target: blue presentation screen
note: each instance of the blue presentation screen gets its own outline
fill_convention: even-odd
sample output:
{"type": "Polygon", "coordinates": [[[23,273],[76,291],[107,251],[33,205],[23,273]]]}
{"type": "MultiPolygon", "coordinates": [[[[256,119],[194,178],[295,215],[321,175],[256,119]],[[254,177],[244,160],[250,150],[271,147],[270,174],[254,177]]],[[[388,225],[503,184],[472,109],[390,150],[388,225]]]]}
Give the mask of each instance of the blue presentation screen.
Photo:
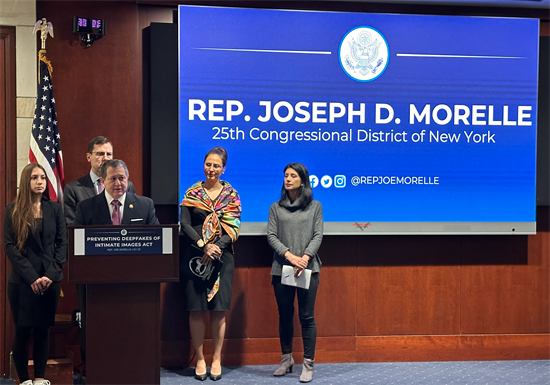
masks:
{"type": "Polygon", "coordinates": [[[299,162],[307,166],[314,195],[323,205],[326,234],[473,233],[533,233],[535,229],[536,140],[539,19],[427,16],[246,9],[179,6],[179,155],[180,201],[189,185],[203,179],[203,157],[211,147],[222,146],[229,152],[227,169],[223,177],[239,191],[242,202],[243,234],[265,234],[269,205],[280,197],[285,164],[299,162]]]}

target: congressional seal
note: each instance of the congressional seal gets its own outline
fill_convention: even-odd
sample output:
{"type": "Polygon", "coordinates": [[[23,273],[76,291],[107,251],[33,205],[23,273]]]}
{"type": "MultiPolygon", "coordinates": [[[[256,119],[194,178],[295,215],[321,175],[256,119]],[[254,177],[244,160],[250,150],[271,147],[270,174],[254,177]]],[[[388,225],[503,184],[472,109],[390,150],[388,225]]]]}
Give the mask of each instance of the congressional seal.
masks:
{"type": "Polygon", "coordinates": [[[380,76],[385,70],[388,64],[389,58],[389,48],[385,37],[377,30],[368,26],[360,26],[348,31],[341,41],[339,49],[339,59],[341,67],[348,76],[354,80],[361,82],[369,82],[374,80],[380,76]]]}

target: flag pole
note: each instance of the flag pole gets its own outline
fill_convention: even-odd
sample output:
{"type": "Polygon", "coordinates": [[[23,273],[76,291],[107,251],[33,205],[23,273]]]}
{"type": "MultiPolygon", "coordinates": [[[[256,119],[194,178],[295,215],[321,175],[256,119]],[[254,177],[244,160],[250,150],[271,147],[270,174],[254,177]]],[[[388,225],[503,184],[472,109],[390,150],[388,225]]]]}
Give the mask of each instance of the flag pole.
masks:
{"type": "Polygon", "coordinates": [[[48,180],[48,190],[49,198],[60,203],[63,201],[64,175],[62,154],[59,130],[57,126],[57,115],[55,105],[55,98],[53,92],[52,78],[53,68],[51,62],[46,56],[46,41],[48,33],[53,38],[53,25],[44,18],[37,21],[34,27],[33,33],[41,30],[41,48],[38,53],[38,89],[31,133],[29,156],[29,162],[39,164],[45,169],[48,180]]]}
{"type": "MultiPolygon", "coordinates": [[[[53,39],[54,35],[52,23],[43,18],[35,23],[33,34],[40,30],[41,47],[38,53],[38,90],[32,127],[29,154],[29,162],[40,164],[45,170],[48,180],[48,185],[47,189],[49,198],[62,204],[63,200],[64,176],[63,164],[60,137],[57,125],[57,115],[55,109],[55,100],[51,81],[53,70],[51,63],[46,56],[46,40],[49,34],[53,39]]],[[[64,297],[62,288],[59,296],[64,297]]]]}
{"type": "Polygon", "coordinates": [[[36,22],[32,33],[34,34],[40,31],[41,44],[41,48],[38,54],[38,83],[40,83],[40,58],[45,57],[46,51],[46,40],[49,34],[53,39],[54,35],[53,25],[51,22],[47,22],[47,18],[42,18],[36,22]]]}

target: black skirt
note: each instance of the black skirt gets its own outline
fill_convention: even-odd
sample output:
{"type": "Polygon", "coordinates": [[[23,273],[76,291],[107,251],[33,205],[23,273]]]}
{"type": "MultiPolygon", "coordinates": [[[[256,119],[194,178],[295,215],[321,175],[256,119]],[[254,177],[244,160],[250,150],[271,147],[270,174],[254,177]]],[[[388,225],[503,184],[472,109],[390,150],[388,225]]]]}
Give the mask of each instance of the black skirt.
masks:
{"type": "MultiPolygon", "coordinates": [[[[232,285],[234,270],[234,257],[230,250],[225,249],[221,258],[223,264],[220,273],[220,282],[218,291],[209,303],[207,300],[207,289],[203,283],[189,278],[188,274],[180,274],[185,286],[186,308],[189,311],[201,311],[205,310],[224,311],[230,310],[231,301],[232,285]]],[[[188,268],[183,262],[180,266],[181,269],[188,268]]],[[[185,254],[190,253],[192,248],[188,248],[185,254]]],[[[184,261],[190,259],[184,257],[184,261]]]]}
{"type": "Polygon", "coordinates": [[[41,296],[34,293],[30,285],[22,283],[8,283],[8,296],[15,325],[22,327],[46,327],[54,325],[55,321],[55,315],[61,291],[61,282],[54,282],[41,296]]]}

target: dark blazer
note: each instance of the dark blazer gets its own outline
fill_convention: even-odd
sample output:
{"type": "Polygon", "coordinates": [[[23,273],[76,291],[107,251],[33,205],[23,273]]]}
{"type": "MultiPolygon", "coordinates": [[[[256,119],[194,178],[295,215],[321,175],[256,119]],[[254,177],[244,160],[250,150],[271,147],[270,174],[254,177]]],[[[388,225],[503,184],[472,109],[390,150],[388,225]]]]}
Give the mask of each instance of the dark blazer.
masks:
{"type": "MultiPolygon", "coordinates": [[[[123,212],[122,224],[131,225],[152,225],[159,224],[152,199],[127,192],[123,212]]],[[[77,206],[76,213],[73,225],[111,225],[112,221],[104,191],[102,193],[80,202],[77,206]]]]}
{"type": "Polygon", "coordinates": [[[63,277],[62,271],[63,265],[66,261],[67,242],[66,237],[66,226],[62,208],[58,203],[43,198],[42,202],[43,224],[42,236],[35,232],[30,232],[23,250],[16,248],[17,240],[13,227],[12,216],[14,208],[14,203],[8,205],[5,212],[4,223],[4,246],[6,254],[11,262],[12,268],[9,275],[8,282],[13,283],[22,283],[31,284],[39,278],[45,276],[55,282],[61,281],[63,277]]]}
{"type": "MultiPolygon", "coordinates": [[[[78,203],[84,200],[96,196],[96,190],[89,173],[84,176],[66,185],[64,189],[64,206],[65,218],[68,225],[73,224],[75,218],[76,208],[78,203]]],[[[132,182],[128,181],[127,191],[136,194],[135,188],[132,182]]]]}

